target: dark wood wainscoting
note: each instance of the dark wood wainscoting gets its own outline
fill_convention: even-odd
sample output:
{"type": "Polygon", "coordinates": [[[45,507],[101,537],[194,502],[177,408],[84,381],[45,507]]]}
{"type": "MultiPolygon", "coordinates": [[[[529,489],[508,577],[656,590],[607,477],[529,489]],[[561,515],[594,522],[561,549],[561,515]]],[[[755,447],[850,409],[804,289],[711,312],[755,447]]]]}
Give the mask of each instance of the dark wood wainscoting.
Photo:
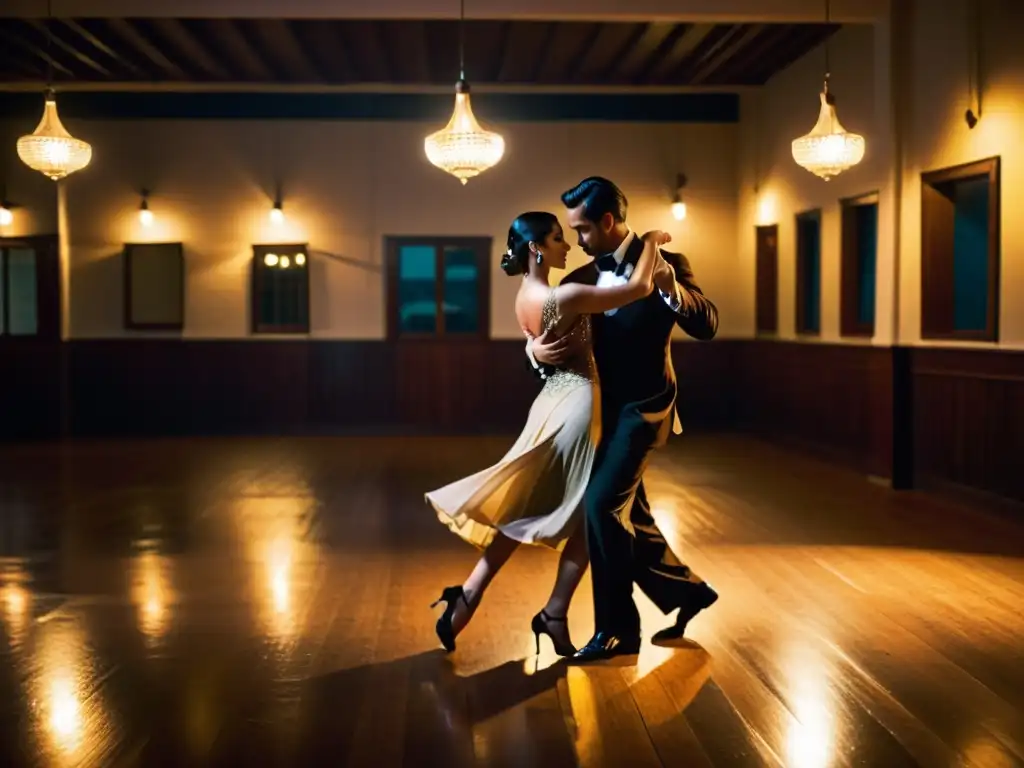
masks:
{"type": "Polygon", "coordinates": [[[59,437],[63,431],[62,417],[65,411],[61,406],[66,378],[64,374],[65,352],[64,345],[22,343],[22,338],[0,343],[0,440],[49,439],[59,437]]]}
{"type": "Polygon", "coordinates": [[[955,486],[1024,502],[1024,352],[920,347],[887,348],[858,345],[769,341],[732,342],[731,385],[736,427],[778,442],[801,447],[880,477],[890,478],[899,487],[955,486]]]}
{"type": "MultiPolygon", "coordinates": [[[[2,350],[0,438],[70,436],[343,433],[516,434],[540,385],[527,368],[520,340],[472,340],[456,343],[361,341],[203,341],[119,339],[69,342],[48,353],[12,346],[2,350]]],[[[759,340],[720,340],[709,343],[681,342],[673,345],[673,362],[680,384],[679,407],[684,429],[738,429],[816,453],[907,487],[915,482],[954,484],[1024,501],[1024,352],[915,348],[759,340]]]]}
{"type": "Polygon", "coordinates": [[[70,342],[71,430],[74,435],[177,434],[421,432],[444,433],[502,432],[521,422],[538,387],[526,367],[521,344],[471,340],[459,345],[422,343],[417,349],[384,341],[157,341],[112,340],[70,342]]]}
{"type": "MultiPolygon", "coordinates": [[[[67,433],[73,436],[248,434],[257,433],[515,433],[521,427],[540,383],[528,370],[522,342],[477,340],[437,343],[430,341],[226,341],[117,339],[113,340],[78,340],[66,343],[67,433]]],[[[681,343],[674,346],[674,362],[680,382],[682,416],[687,427],[722,427],[730,420],[730,401],[720,382],[728,379],[728,345],[681,343]]],[[[28,411],[60,419],[58,390],[45,389],[62,381],[48,365],[21,363],[20,390],[36,393],[28,411]]]]}
{"type": "Polygon", "coordinates": [[[911,372],[912,384],[915,470],[920,484],[950,484],[988,492],[1010,499],[1024,501],[1024,352],[968,349],[914,348],[912,356],[911,372]]]}
{"type": "Polygon", "coordinates": [[[808,448],[854,466],[867,473],[888,478],[892,474],[893,414],[892,384],[893,374],[891,348],[809,342],[759,341],[734,342],[734,395],[736,427],[775,441],[808,448]]]}

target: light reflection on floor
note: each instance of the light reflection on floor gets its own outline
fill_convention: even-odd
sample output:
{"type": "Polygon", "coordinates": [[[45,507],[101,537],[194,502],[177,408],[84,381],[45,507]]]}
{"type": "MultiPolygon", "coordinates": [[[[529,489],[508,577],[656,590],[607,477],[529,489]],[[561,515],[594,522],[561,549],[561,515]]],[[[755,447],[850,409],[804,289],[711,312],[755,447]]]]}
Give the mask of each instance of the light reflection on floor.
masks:
{"type": "MultiPolygon", "coordinates": [[[[4,694],[0,757],[58,765],[140,763],[163,754],[174,765],[289,755],[306,764],[323,754],[370,757],[395,765],[437,750],[451,750],[452,763],[589,764],[747,764],[737,757],[801,768],[851,764],[942,764],[1017,765],[1024,759],[1024,659],[1019,648],[1024,559],[1007,526],[972,521],[961,530],[936,511],[932,529],[914,534],[922,508],[886,507],[871,488],[857,504],[818,506],[823,491],[795,465],[774,473],[711,443],[706,455],[711,466],[733,461],[740,468],[718,481],[693,460],[661,463],[650,474],[649,497],[666,533],[723,595],[718,605],[694,624],[689,640],[672,649],[645,644],[636,660],[584,668],[566,666],[545,638],[536,658],[528,626],[554,575],[555,555],[537,549],[516,553],[452,657],[437,653],[430,604],[441,588],[464,577],[477,555],[441,528],[420,506],[419,485],[403,486],[404,467],[421,453],[390,445],[378,456],[337,443],[258,442],[251,462],[228,455],[221,476],[202,468],[203,486],[172,462],[150,464],[168,448],[147,447],[146,467],[167,467],[161,487],[102,488],[102,469],[83,462],[67,482],[75,507],[38,512],[65,515],[48,550],[27,546],[33,518],[15,520],[16,535],[0,542],[0,693],[4,694]],[[181,499],[205,499],[196,508],[173,506],[181,499]],[[92,490],[73,493],[76,472],[92,490]],[[706,473],[688,485],[686,472],[706,473]]],[[[570,629],[577,644],[590,634],[592,616],[590,582],[585,581],[570,612],[570,629]]],[[[640,594],[637,601],[647,637],[669,622],[640,594]]],[[[481,451],[440,442],[453,466],[473,466],[481,451]]],[[[125,455],[117,477],[132,475],[125,455]]]]}

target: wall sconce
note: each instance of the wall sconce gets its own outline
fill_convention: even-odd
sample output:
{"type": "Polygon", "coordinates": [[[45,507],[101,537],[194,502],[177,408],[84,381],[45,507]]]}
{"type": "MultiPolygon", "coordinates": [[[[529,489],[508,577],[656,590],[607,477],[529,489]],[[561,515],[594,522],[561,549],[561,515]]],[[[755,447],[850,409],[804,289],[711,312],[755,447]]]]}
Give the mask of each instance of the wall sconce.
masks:
{"type": "Polygon", "coordinates": [[[148,201],[149,191],[144,189],[141,191],[142,201],[139,210],[139,220],[144,227],[148,227],[152,225],[154,218],[153,212],[149,209],[148,201]]]}
{"type": "Polygon", "coordinates": [[[274,203],[269,215],[272,223],[276,225],[283,223],[284,219],[284,215],[281,200],[278,198],[274,203]]]}
{"type": "Polygon", "coordinates": [[[13,222],[14,215],[13,214],[12,206],[8,201],[0,202],[0,227],[10,226],[13,222]]]}
{"type": "MultiPolygon", "coordinates": [[[[278,267],[282,269],[286,269],[290,267],[293,259],[287,255],[279,256],[273,253],[267,253],[264,257],[264,264],[268,267],[278,267]]],[[[294,262],[296,266],[303,266],[306,262],[306,256],[302,252],[294,255],[294,262]]]]}
{"type": "Polygon", "coordinates": [[[682,199],[681,190],[687,185],[687,177],[680,172],[677,176],[676,190],[671,208],[672,214],[677,221],[681,221],[685,219],[687,214],[687,209],[686,204],[682,199]]]}

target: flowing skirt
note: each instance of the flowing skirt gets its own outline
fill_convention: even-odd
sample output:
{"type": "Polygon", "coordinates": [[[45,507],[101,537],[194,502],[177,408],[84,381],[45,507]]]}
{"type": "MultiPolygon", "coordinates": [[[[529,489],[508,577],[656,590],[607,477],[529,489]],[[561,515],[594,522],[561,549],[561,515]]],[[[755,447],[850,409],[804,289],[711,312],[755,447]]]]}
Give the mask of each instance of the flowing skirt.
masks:
{"type": "Polygon", "coordinates": [[[597,384],[579,376],[568,374],[551,378],[535,399],[522,432],[506,455],[495,465],[424,495],[440,520],[459,536],[479,548],[486,547],[499,531],[515,541],[560,549],[583,520],[583,501],[600,435],[600,428],[597,384]]]}

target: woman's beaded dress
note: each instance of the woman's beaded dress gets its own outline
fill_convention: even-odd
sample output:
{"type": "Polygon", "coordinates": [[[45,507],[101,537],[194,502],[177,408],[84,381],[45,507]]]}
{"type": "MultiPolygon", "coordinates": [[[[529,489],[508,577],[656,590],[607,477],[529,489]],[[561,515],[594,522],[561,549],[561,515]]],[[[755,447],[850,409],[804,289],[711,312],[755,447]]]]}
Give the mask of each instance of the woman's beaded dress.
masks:
{"type": "MultiPolygon", "coordinates": [[[[583,353],[549,375],[533,403],[525,425],[512,447],[497,464],[425,495],[442,522],[464,539],[481,548],[486,546],[498,531],[517,541],[560,548],[582,521],[582,504],[600,434],[598,377],[592,351],[592,329],[589,315],[578,316],[561,335],[573,335],[583,342],[583,353]]],[[[543,330],[557,329],[562,320],[557,299],[557,288],[553,288],[545,299],[541,315],[543,330]]]]}

